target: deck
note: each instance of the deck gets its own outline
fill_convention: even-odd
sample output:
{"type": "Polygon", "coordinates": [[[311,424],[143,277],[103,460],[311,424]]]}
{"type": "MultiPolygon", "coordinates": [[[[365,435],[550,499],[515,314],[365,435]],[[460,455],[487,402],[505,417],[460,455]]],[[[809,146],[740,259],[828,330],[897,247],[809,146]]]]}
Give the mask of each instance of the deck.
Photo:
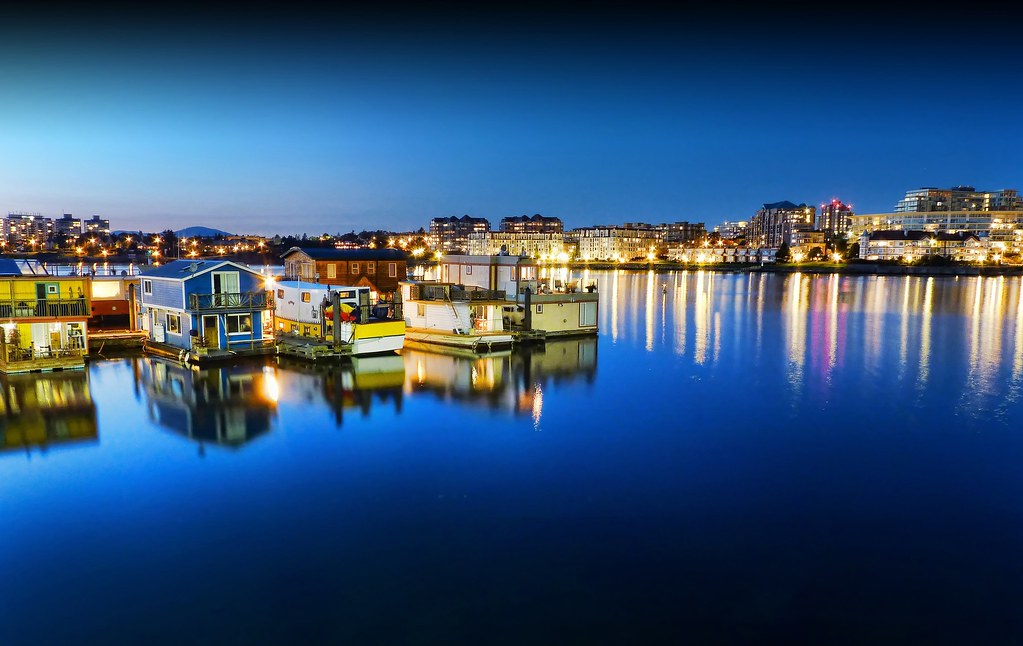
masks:
{"type": "Polygon", "coordinates": [[[496,332],[472,334],[457,334],[434,329],[406,328],[405,335],[405,344],[410,347],[424,347],[429,350],[429,346],[435,345],[462,349],[480,353],[487,353],[512,347],[514,340],[513,334],[508,332],[496,332]]]}
{"type": "Polygon", "coordinates": [[[45,372],[79,369],[83,369],[85,364],[84,352],[80,349],[64,349],[53,351],[31,353],[20,349],[9,349],[5,356],[0,356],[0,371],[7,374],[45,372]]]}

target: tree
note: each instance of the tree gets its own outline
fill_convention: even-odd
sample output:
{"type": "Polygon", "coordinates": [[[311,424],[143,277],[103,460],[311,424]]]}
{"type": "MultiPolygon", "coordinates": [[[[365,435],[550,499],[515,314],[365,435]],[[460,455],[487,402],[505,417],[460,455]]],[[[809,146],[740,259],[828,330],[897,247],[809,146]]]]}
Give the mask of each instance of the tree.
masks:
{"type": "Polygon", "coordinates": [[[812,247],[808,254],[808,259],[812,261],[822,260],[824,257],[824,250],[820,247],[812,247]]]}
{"type": "Polygon", "coordinates": [[[776,262],[789,262],[791,259],[791,255],[790,248],[787,242],[783,242],[776,253],[775,258],[776,262]]]}
{"type": "Polygon", "coordinates": [[[858,259],[859,257],[860,247],[859,243],[852,243],[848,249],[848,254],[846,254],[846,258],[853,259],[858,259]]]}

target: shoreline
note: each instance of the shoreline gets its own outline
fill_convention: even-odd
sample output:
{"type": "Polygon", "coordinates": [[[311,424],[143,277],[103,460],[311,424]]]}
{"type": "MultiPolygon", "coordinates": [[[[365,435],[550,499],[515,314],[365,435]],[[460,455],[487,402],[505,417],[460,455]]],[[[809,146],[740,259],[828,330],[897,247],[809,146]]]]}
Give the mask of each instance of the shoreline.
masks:
{"type": "Polygon", "coordinates": [[[570,270],[607,270],[652,271],[656,273],[665,273],[675,271],[711,271],[725,273],[780,273],[784,274],[799,273],[869,275],[973,276],[1023,276],[1023,265],[978,266],[966,265],[892,265],[873,263],[836,264],[832,263],[772,264],[761,265],[757,264],[723,263],[698,265],[660,261],[619,263],[607,262],[573,262],[566,265],[570,270]]]}

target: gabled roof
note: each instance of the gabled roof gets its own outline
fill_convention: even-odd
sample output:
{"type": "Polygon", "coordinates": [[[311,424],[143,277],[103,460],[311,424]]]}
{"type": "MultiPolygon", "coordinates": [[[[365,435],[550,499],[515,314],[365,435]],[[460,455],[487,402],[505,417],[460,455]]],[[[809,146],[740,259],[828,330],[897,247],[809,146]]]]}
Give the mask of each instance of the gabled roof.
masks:
{"type": "Polygon", "coordinates": [[[213,270],[227,266],[259,276],[259,272],[245,265],[233,261],[223,260],[193,260],[182,259],[172,261],[157,267],[153,267],[141,273],[144,278],[159,278],[179,280],[186,280],[213,270]]]}
{"type": "Polygon", "coordinates": [[[376,249],[343,249],[316,247],[293,247],[282,254],[282,258],[286,258],[292,254],[300,252],[315,260],[382,260],[405,261],[408,256],[402,251],[390,248],[376,249]]]}

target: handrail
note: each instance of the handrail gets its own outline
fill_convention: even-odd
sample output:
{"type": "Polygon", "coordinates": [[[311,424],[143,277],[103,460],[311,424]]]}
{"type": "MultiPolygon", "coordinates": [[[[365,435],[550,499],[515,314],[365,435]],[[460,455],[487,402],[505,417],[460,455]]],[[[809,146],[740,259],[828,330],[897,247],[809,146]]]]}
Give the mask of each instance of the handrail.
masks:
{"type": "Polygon", "coordinates": [[[191,294],[189,298],[190,309],[197,310],[244,309],[267,309],[273,307],[273,294],[268,291],[260,291],[256,292],[232,293],[200,294],[191,294]]]}
{"type": "Polygon", "coordinates": [[[91,313],[87,297],[66,299],[61,298],[53,299],[6,299],[0,300],[0,318],[46,318],[80,316],[89,317],[91,313]]]}

